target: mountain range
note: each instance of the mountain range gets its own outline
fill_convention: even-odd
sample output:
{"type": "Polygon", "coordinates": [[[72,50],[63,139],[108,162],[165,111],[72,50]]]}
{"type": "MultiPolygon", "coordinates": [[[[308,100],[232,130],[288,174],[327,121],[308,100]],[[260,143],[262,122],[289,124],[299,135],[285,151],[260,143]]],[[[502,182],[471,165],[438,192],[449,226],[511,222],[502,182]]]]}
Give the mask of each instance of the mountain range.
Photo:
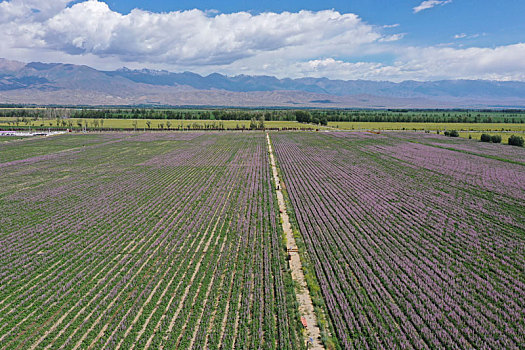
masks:
{"type": "Polygon", "coordinates": [[[331,108],[525,108],[525,82],[474,80],[410,81],[399,82],[356,80],[332,80],[325,78],[278,79],[272,76],[258,76],[240,75],[231,77],[216,73],[205,76],[189,72],[178,73],[145,69],[135,70],[124,68],[113,71],[104,71],[81,65],[33,62],[29,63],[0,59],[0,104],[72,105],[120,105],[213,106],[236,107],[282,107],[299,108],[308,107],[331,108]]]}

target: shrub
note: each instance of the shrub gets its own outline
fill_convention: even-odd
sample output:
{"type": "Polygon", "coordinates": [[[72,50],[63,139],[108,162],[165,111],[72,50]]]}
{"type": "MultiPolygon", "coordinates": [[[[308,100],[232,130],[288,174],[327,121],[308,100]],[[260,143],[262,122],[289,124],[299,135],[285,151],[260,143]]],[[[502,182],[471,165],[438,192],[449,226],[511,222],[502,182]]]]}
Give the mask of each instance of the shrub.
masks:
{"type": "Polygon", "coordinates": [[[454,137],[459,137],[459,132],[456,130],[453,130],[449,131],[445,131],[444,134],[445,136],[454,137]]]}
{"type": "Polygon", "coordinates": [[[524,146],[524,141],[523,137],[519,136],[512,135],[509,139],[508,142],[509,145],[512,145],[522,147],[524,146]]]}
{"type": "Polygon", "coordinates": [[[481,137],[481,142],[491,142],[491,136],[488,134],[482,134],[481,137]]]}
{"type": "Polygon", "coordinates": [[[491,138],[491,142],[494,143],[501,143],[502,139],[500,135],[492,135],[491,138]]]}

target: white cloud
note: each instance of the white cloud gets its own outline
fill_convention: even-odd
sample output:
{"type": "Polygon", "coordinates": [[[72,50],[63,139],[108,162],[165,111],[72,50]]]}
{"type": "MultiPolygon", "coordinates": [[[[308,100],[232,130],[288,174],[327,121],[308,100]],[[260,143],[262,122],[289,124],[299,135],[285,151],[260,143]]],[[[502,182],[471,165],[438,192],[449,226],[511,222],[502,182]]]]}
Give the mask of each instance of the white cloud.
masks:
{"type": "Polygon", "coordinates": [[[32,21],[41,21],[51,17],[63,10],[72,0],[14,0],[10,1],[2,1],[0,4],[0,21],[3,22],[10,20],[21,19],[32,21]]]}
{"type": "Polygon", "coordinates": [[[428,0],[424,1],[419,5],[413,8],[414,13],[417,13],[424,10],[430,9],[434,7],[447,4],[452,2],[452,0],[428,0]]]}
{"type": "Polygon", "coordinates": [[[361,79],[398,81],[407,80],[473,79],[504,80],[525,80],[525,43],[491,48],[474,48],[460,49],[436,47],[419,48],[413,47],[399,49],[399,56],[395,63],[389,65],[378,62],[347,62],[330,58],[311,60],[299,63],[294,66],[296,76],[328,77],[335,79],[361,79]]]}
{"type": "Polygon", "coordinates": [[[407,33],[397,33],[399,34],[395,34],[383,37],[378,40],[380,42],[391,42],[400,40],[404,38],[406,34],[407,33]]]}
{"type": "Polygon", "coordinates": [[[461,39],[474,39],[479,37],[485,34],[477,34],[479,33],[468,35],[465,33],[459,33],[461,34],[457,34],[452,37],[456,40],[461,39]]]}
{"type": "Polygon", "coordinates": [[[396,76],[398,70],[396,67],[388,66],[375,62],[346,62],[332,58],[324,58],[326,59],[312,60],[296,64],[295,68],[297,69],[301,76],[325,77],[329,77],[333,79],[355,79],[378,80],[384,80],[388,77],[396,76]]]}
{"type": "Polygon", "coordinates": [[[517,80],[521,80],[525,79],[525,43],[501,46],[493,48],[484,48],[474,47],[462,49],[446,48],[411,48],[407,50],[404,58],[406,61],[405,66],[417,67],[423,75],[430,79],[448,78],[452,77],[476,79],[517,80]]]}
{"type": "MultiPolygon", "coordinates": [[[[366,24],[356,14],[342,14],[333,10],[314,12],[309,11],[274,13],[269,12],[255,15],[245,12],[226,14],[198,10],[180,11],[165,13],[153,13],[136,9],[125,15],[113,11],[103,2],[92,0],[81,2],[66,8],[67,0],[56,0],[53,8],[62,10],[41,20],[31,17],[30,5],[14,6],[14,1],[0,3],[6,10],[0,11],[0,15],[10,16],[8,21],[24,24],[24,28],[17,28],[6,34],[12,39],[26,36],[27,40],[17,41],[16,47],[42,47],[75,55],[92,54],[101,57],[112,56],[124,61],[178,65],[214,65],[229,64],[243,58],[251,57],[260,53],[292,48],[303,51],[317,51],[321,48],[335,48],[339,51],[348,53],[357,50],[361,45],[378,41],[383,37],[379,28],[366,24]]],[[[396,40],[396,36],[389,36],[390,40],[396,40]]]]}
{"type": "MultiPolygon", "coordinates": [[[[173,71],[194,71],[201,74],[217,72],[230,75],[247,74],[263,74],[281,77],[326,77],[336,79],[363,79],[399,81],[408,79],[423,80],[466,78],[470,79],[525,80],[525,43],[490,48],[456,48],[439,45],[428,47],[407,47],[402,40],[405,34],[396,32],[397,25],[371,26],[354,14],[342,14],[334,10],[252,14],[245,12],[222,14],[212,11],[195,10],[158,13],[136,10],[123,14],[113,11],[104,2],[92,0],[72,4],[70,0],[13,0],[0,2],[0,56],[25,61],[63,62],[89,65],[101,69],[114,69],[125,65],[131,68],[167,69],[173,71]]],[[[480,35],[459,33],[454,38],[470,39],[480,35]]],[[[435,6],[426,1],[419,6],[435,6]]],[[[451,1],[437,1],[440,5],[451,1]]]]}

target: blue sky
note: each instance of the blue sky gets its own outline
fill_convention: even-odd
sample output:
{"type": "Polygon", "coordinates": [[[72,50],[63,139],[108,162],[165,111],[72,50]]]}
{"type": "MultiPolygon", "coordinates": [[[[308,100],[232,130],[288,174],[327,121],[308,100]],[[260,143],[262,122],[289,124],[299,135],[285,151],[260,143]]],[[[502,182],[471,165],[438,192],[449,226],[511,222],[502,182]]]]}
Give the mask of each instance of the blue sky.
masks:
{"type": "Polygon", "coordinates": [[[314,11],[333,9],[342,13],[355,13],[368,23],[378,25],[399,24],[401,30],[407,33],[405,38],[407,42],[412,44],[429,45],[440,44],[448,42],[457,34],[467,34],[471,36],[477,34],[484,34],[483,36],[463,40],[460,44],[467,45],[481,45],[492,46],[517,42],[524,40],[525,26],[525,1],[521,0],[459,0],[415,14],[412,9],[424,1],[412,1],[372,0],[278,1],[274,0],[266,1],[174,1],[170,2],[157,0],[140,1],[134,0],[120,1],[104,1],[114,10],[123,13],[128,13],[133,9],[138,8],[155,12],[164,12],[186,10],[197,8],[203,10],[214,9],[224,13],[229,13],[241,11],[248,11],[253,13],[309,10],[314,11]]]}
{"type": "Polygon", "coordinates": [[[119,67],[163,69],[174,71],[193,71],[203,74],[218,72],[229,75],[246,74],[261,74],[285,77],[323,76],[335,79],[410,80],[468,79],[525,80],[525,0],[409,0],[395,1],[379,0],[311,1],[193,1],[79,0],[0,0],[0,51],[6,59],[53,61],[87,64],[102,69],[114,69],[119,67]]]}

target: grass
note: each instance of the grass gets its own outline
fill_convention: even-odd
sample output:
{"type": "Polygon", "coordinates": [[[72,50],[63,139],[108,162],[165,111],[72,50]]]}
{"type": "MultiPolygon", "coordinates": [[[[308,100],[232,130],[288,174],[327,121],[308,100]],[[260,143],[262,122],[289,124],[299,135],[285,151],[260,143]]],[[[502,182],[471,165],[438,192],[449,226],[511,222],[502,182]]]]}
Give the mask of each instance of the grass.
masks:
{"type": "MultiPolygon", "coordinates": [[[[265,121],[266,128],[284,129],[355,130],[426,130],[433,131],[456,130],[460,131],[460,136],[468,138],[469,133],[474,138],[479,139],[481,131],[493,134],[501,134],[505,143],[510,135],[501,131],[514,132],[518,134],[525,133],[525,124],[497,123],[433,123],[389,122],[329,122],[327,127],[300,123],[293,121],[265,121]]],[[[103,119],[103,126],[98,125],[97,129],[134,129],[136,124],[136,128],[142,130],[160,130],[162,125],[167,129],[167,122],[171,123],[171,129],[185,128],[200,129],[213,129],[222,125],[227,129],[244,128],[249,129],[251,121],[243,120],[188,120],[140,119],[103,119]],[[148,128],[147,121],[151,123],[148,128]]],[[[27,124],[20,122],[18,128],[24,128],[35,127],[39,128],[56,127],[56,120],[43,120],[31,121],[27,124]]],[[[87,123],[88,128],[93,128],[95,119],[70,118],[66,120],[71,122],[74,129],[79,129],[77,122],[87,123]]],[[[17,118],[9,117],[0,117],[0,127],[15,127],[14,122],[17,118]]]]}
{"type": "MultiPolygon", "coordinates": [[[[150,129],[159,131],[161,123],[167,129],[167,122],[171,122],[171,129],[184,128],[192,127],[206,129],[206,127],[210,128],[221,125],[228,129],[243,128],[249,129],[250,125],[250,121],[240,120],[242,121],[230,120],[226,121],[210,120],[168,120],[154,119],[150,120],[146,119],[103,119],[103,126],[97,128],[112,129],[135,129],[134,122],[136,122],[136,129],[146,130],[150,129]],[[149,128],[147,124],[148,120],[151,123],[149,128]]],[[[320,129],[321,127],[309,124],[303,124],[293,121],[265,121],[266,128],[271,128],[288,129],[292,128],[303,129],[320,129]]],[[[28,124],[20,122],[18,127],[56,127],[56,120],[43,120],[31,121],[28,124]]],[[[71,121],[74,129],[79,128],[77,122],[88,123],[88,128],[92,128],[94,119],[71,118],[66,121],[71,121]]],[[[14,122],[17,118],[4,117],[0,119],[0,127],[15,127],[14,122]]]]}
{"type": "Polygon", "coordinates": [[[516,131],[525,132],[525,124],[497,123],[431,123],[397,122],[329,122],[327,126],[343,130],[426,130],[434,131],[455,130],[467,132],[468,131],[516,131]]]}

